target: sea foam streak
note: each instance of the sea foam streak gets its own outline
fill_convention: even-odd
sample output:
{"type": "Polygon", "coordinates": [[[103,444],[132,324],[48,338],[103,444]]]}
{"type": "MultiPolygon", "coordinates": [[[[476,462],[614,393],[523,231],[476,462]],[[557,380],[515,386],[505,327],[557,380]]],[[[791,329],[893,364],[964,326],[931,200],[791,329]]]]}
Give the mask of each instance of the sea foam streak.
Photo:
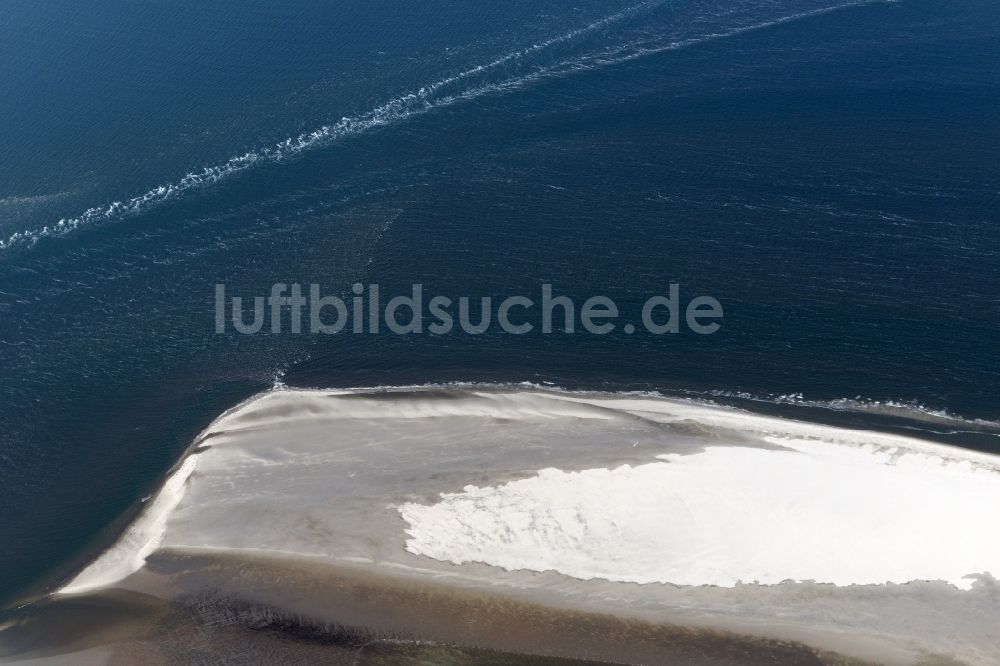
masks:
{"type": "Polygon", "coordinates": [[[24,243],[31,243],[43,237],[61,235],[86,224],[114,219],[129,214],[138,213],[150,205],[162,202],[189,190],[213,184],[260,163],[278,162],[310,149],[319,147],[341,138],[352,136],[467,97],[467,95],[436,97],[439,92],[454,84],[556,45],[596,31],[610,24],[662,3],[664,0],[655,0],[641,3],[582,27],[522,49],[507,54],[488,63],[475,66],[388,101],[358,116],[344,117],[339,121],[260,149],[248,151],[224,162],[189,173],[175,182],[157,186],[144,193],[123,201],[115,201],[103,206],[91,208],[74,217],[61,219],[53,225],[15,233],[6,240],[0,240],[0,250],[24,243]]]}
{"type": "Polygon", "coordinates": [[[595,32],[609,25],[664,4],[666,0],[651,0],[633,6],[583,27],[509,53],[490,62],[475,66],[390,100],[368,111],[284,140],[270,146],[245,152],[221,163],[190,172],[176,181],[155,187],[140,195],[89,209],[74,217],[64,218],[52,225],[17,232],[0,242],[0,252],[21,245],[30,245],[42,238],[60,236],[86,225],[107,221],[142,212],[150,206],[164,202],[186,192],[212,185],[259,164],[280,162],[306,151],[423,113],[488,94],[504,92],[555,75],[624,63],[638,58],[750,32],[842,9],[885,1],[877,0],[841,4],[736,27],[732,29],[657,45],[633,44],[536,68],[528,73],[450,93],[448,89],[452,86],[549,48],[595,32]]]}

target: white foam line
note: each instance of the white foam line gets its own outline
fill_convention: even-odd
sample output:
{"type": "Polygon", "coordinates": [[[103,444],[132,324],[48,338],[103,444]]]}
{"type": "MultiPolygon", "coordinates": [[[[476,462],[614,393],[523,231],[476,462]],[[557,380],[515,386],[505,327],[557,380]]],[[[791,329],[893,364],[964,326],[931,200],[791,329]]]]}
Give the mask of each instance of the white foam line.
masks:
{"type": "MultiPolygon", "coordinates": [[[[636,14],[663,1],[648,0],[583,27],[505,55],[488,63],[473,67],[386,102],[361,115],[342,118],[339,122],[288,138],[270,146],[230,158],[224,162],[189,173],[177,181],[161,185],[132,198],[89,209],[75,217],[61,219],[53,225],[47,225],[39,229],[16,232],[6,240],[0,240],[0,250],[27,243],[32,244],[42,237],[59,236],[89,223],[104,221],[139,212],[152,204],[160,203],[190,190],[211,185],[260,163],[274,163],[341,138],[354,135],[407,118],[413,115],[451,104],[462,99],[468,99],[469,95],[453,95],[435,101],[434,94],[450,85],[556,45],[596,31],[610,24],[636,14]]],[[[477,96],[490,90],[485,87],[477,89],[477,96]]]]}
{"type": "Polygon", "coordinates": [[[445,106],[458,101],[474,99],[488,93],[503,92],[523,87],[528,84],[557,75],[575,71],[585,71],[624,63],[644,57],[710,42],[817,16],[848,8],[893,2],[898,0],[867,0],[860,2],[851,2],[799,13],[768,21],[740,27],[727,31],[709,34],[704,36],[674,41],[664,45],[639,49],[624,55],[615,55],[638,45],[634,43],[616,48],[615,50],[539,68],[529,74],[496,83],[476,87],[443,99],[438,106],[445,106]]]}
{"type": "Polygon", "coordinates": [[[566,42],[657,5],[663,2],[644,2],[583,27],[508,54],[488,63],[471,68],[389,101],[359,116],[344,117],[338,122],[229,159],[222,163],[189,173],[174,183],[161,185],[130,199],[88,209],[81,214],[38,229],[21,231],[0,242],[0,252],[21,244],[31,244],[44,237],[60,236],[89,223],[105,221],[140,212],[150,205],[157,204],[190,190],[211,185],[260,163],[274,163],[345,137],[352,136],[435,109],[488,94],[519,88],[529,83],[565,72],[619,64],[650,55],[738,35],[851,7],[894,1],[890,0],[874,0],[866,2],[847,3],[796,14],[707,36],[676,41],[664,46],[637,50],[624,56],[608,58],[606,53],[600,56],[565,62],[539,69],[533,73],[436,99],[433,95],[447,86],[560,43],[566,42]]]}
{"type": "Polygon", "coordinates": [[[865,0],[861,2],[849,2],[799,13],[772,20],[740,27],[728,31],[713,33],[707,35],[675,41],[665,45],[637,49],[625,55],[615,55],[629,49],[637,47],[637,43],[630,44],[591,58],[595,65],[603,67],[620,64],[647,56],[669,51],[678,50],[683,48],[721,39],[733,37],[752,32],[849,8],[871,5],[896,2],[898,0],[865,0]]]}
{"type": "Polygon", "coordinates": [[[486,84],[440,99],[432,108],[441,108],[458,102],[471,100],[487,94],[504,92],[524,87],[529,84],[558,75],[576,71],[585,71],[629,62],[636,59],[747,33],[848,8],[897,1],[895,0],[867,0],[863,2],[847,3],[800,13],[773,20],[736,28],[732,30],[672,42],[663,46],[643,48],[621,56],[613,55],[637,45],[633,44],[618,48],[612,53],[607,52],[539,68],[528,74],[499,82],[486,84]]]}

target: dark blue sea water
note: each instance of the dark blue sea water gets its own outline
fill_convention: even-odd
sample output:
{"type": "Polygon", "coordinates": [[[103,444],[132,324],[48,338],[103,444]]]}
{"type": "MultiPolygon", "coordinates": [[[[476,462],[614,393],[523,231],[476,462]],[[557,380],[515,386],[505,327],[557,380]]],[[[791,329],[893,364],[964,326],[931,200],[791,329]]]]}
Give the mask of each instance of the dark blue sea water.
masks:
{"type": "Polygon", "coordinates": [[[918,432],[964,446],[1000,451],[1000,271],[1000,6],[991,0],[852,2],[833,0],[520,1],[498,3],[287,0],[283,2],[162,0],[35,3],[7,0],[0,29],[0,598],[50,584],[118,531],[203,426],[222,411],[281,380],[295,386],[350,386],[444,382],[531,382],[598,390],[653,390],[826,421],[918,432]],[[678,282],[685,297],[709,293],[726,308],[722,329],[714,335],[509,335],[494,329],[482,335],[216,335],[213,285],[222,282],[232,295],[265,295],[273,282],[321,283],[326,291],[348,295],[351,283],[379,283],[385,295],[408,293],[411,282],[450,297],[537,295],[543,282],[570,296],[608,295],[625,311],[678,282]]]}

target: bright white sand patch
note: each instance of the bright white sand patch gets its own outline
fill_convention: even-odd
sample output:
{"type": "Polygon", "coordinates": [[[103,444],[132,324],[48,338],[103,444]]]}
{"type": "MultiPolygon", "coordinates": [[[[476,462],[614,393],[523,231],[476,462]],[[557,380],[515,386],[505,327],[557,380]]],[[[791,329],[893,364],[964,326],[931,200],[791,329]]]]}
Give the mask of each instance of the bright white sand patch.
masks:
{"type": "Polygon", "coordinates": [[[790,437],[766,436],[766,440],[791,450],[714,446],[694,455],[664,455],[665,462],[572,472],[544,468],[534,477],[493,487],[467,486],[462,493],[444,494],[436,505],[406,504],[398,509],[409,525],[407,551],[454,563],[481,562],[509,569],[553,570],[582,579],[599,578],[623,582],[732,586],[738,582],[772,584],[787,580],[811,580],[839,585],[944,580],[967,590],[973,582],[967,575],[988,572],[1000,576],[1000,530],[994,529],[1000,502],[1000,474],[993,468],[939,457],[927,452],[859,446],[790,437]]]}

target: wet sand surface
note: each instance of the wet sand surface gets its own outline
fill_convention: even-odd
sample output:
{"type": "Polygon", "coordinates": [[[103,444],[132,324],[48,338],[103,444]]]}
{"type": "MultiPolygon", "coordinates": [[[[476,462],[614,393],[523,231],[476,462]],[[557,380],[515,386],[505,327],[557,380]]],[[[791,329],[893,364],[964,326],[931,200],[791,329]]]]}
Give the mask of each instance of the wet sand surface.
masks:
{"type": "Polygon", "coordinates": [[[192,554],[164,551],[151,558],[147,569],[124,582],[129,587],[46,601],[21,614],[14,629],[3,632],[3,657],[22,659],[60,659],[77,664],[88,649],[96,663],[221,663],[443,664],[575,664],[600,663],[721,665],[858,665],[868,663],[786,641],[753,638],[730,632],[663,624],[528,603],[504,594],[483,593],[429,582],[267,555],[192,554]]]}

